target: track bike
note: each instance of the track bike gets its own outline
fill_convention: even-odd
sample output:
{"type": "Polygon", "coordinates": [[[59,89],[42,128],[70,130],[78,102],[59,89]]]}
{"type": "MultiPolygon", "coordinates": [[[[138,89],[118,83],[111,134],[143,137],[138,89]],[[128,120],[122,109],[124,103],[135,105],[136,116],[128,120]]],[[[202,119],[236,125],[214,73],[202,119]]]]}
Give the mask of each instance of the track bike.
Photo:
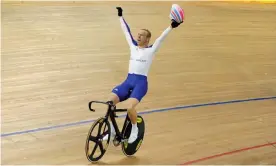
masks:
{"type": "Polygon", "coordinates": [[[108,119],[110,118],[111,122],[113,125],[116,133],[115,137],[113,141],[114,146],[116,147],[120,145],[123,152],[126,156],[131,156],[135,154],[139,149],[143,141],[145,129],[145,123],[143,118],[139,114],[137,117],[137,126],[139,130],[137,139],[133,143],[129,144],[128,141],[131,131],[132,125],[128,115],[126,115],[123,126],[122,125],[121,132],[116,121],[117,116],[116,113],[119,112],[127,112],[127,109],[115,109],[117,107],[107,102],[97,101],[89,101],[88,106],[90,111],[95,112],[95,109],[92,108],[92,104],[95,103],[104,104],[108,106],[105,116],[101,117],[94,121],[88,133],[85,147],[85,151],[87,158],[90,162],[94,162],[99,160],[103,157],[106,152],[108,147],[111,140],[111,128],[110,123],[108,119]],[[102,139],[108,134],[108,138],[106,140],[102,139]],[[99,153],[97,156],[96,151],[99,147],[99,153]],[[94,134],[93,136],[93,132],[95,132],[94,134]]]}

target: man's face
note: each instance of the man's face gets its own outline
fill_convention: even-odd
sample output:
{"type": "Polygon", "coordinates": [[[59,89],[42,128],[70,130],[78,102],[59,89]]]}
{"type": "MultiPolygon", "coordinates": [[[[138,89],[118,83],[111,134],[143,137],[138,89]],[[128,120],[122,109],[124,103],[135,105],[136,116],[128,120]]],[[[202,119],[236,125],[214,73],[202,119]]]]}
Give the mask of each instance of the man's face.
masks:
{"type": "Polygon", "coordinates": [[[148,32],[144,30],[140,30],[138,33],[137,40],[138,45],[141,46],[142,46],[148,43],[149,42],[149,38],[147,37],[148,33],[148,32]]]}

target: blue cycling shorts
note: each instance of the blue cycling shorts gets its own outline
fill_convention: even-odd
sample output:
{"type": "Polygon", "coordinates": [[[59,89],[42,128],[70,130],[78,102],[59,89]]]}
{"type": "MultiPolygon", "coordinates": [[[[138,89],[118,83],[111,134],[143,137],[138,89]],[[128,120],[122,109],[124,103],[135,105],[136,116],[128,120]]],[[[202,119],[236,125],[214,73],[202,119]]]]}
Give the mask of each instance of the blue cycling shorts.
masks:
{"type": "Polygon", "coordinates": [[[120,101],[121,102],[126,100],[129,98],[135,98],[140,102],[144,96],[145,96],[148,90],[148,84],[147,77],[142,75],[132,74],[128,74],[128,75],[125,81],[119,85],[115,87],[112,91],[114,93],[119,97],[120,101]]]}

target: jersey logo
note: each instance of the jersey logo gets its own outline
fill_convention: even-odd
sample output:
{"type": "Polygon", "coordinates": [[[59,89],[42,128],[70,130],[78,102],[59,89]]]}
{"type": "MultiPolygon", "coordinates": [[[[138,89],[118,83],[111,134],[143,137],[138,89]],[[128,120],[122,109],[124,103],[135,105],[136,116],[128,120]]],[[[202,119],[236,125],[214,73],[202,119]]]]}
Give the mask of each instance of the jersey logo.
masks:
{"type": "Polygon", "coordinates": [[[136,59],[136,61],[142,62],[146,62],[147,60],[140,59],[136,59]]]}

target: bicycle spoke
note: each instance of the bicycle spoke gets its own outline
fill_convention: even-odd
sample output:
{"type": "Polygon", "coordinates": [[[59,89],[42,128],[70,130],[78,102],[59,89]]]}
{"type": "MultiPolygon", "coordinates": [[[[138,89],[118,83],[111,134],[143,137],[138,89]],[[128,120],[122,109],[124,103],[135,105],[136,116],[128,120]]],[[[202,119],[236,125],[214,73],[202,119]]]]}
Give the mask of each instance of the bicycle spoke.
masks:
{"type": "Polygon", "coordinates": [[[105,130],[107,126],[107,124],[105,124],[103,132],[104,130],[105,132],[105,130]]]}
{"type": "Polygon", "coordinates": [[[98,146],[98,145],[97,143],[94,147],[94,148],[90,156],[92,158],[98,146]]]}
{"type": "Polygon", "coordinates": [[[95,142],[95,143],[98,142],[96,137],[90,135],[89,140],[95,142]]]}
{"type": "Polygon", "coordinates": [[[105,152],[104,151],[103,145],[101,141],[99,144],[99,145],[101,153],[105,152]]]}
{"type": "Polygon", "coordinates": [[[103,123],[99,123],[99,127],[97,136],[101,135],[100,134],[100,133],[103,123]]]}

